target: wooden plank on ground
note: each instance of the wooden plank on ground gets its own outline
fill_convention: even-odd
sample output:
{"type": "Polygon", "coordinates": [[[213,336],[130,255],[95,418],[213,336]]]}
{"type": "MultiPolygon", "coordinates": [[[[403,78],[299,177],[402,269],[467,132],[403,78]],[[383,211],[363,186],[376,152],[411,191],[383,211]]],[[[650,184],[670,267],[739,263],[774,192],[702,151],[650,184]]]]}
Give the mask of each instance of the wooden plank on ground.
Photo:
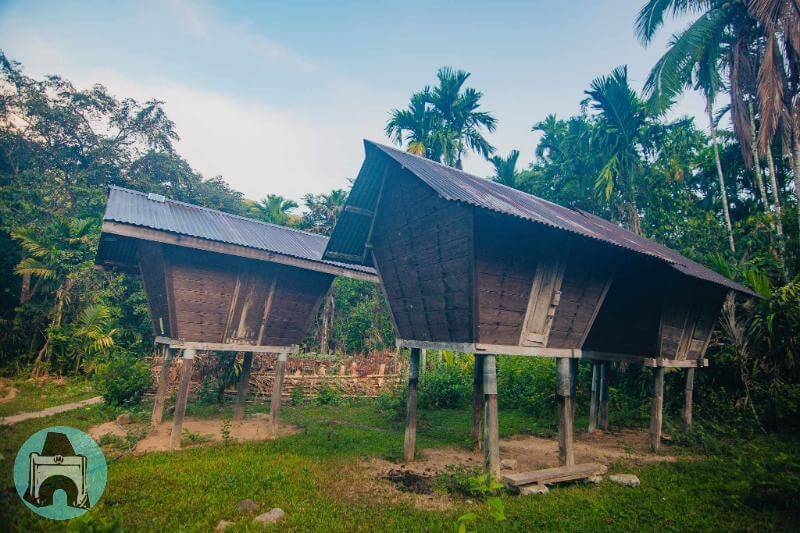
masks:
{"type": "Polygon", "coordinates": [[[538,483],[547,485],[571,481],[586,479],[593,476],[605,474],[608,468],[604,465],[596,463],[584,463],[567,466],[558,467],[522,473],[505,475],[502,479],[505,484],[512,487],[519,487],[538,483]]]}

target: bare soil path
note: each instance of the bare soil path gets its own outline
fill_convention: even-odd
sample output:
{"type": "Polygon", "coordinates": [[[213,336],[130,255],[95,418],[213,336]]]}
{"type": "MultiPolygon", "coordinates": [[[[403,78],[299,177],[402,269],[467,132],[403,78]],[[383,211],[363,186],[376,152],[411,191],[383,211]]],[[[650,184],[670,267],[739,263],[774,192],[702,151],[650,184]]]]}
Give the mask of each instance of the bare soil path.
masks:
{"type": "Polygon", "coordinates": [[[26,420],[46,417],[76,409],[87,406],[103,402],[101,395],[84,400],[51,407],[38,411],[21,413],[0,419],[0,425],[12,425],[26,420]]]}

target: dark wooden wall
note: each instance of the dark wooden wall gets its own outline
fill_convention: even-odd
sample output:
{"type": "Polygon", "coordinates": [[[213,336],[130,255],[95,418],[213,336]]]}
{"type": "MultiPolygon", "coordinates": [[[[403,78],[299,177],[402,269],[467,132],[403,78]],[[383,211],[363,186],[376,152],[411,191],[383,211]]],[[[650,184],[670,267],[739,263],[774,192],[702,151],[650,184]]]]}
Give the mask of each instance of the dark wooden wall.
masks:
{"type": "Polygon", "coordinates": [[[472,210],[460,204],[443,200],[428,186],[398,167],[386,179],[380,203],[377,209],[373,238],[375,261],[381,276],[400,338],[424,341],[453,342],[473,342],[473,231],[472,210]]]}
{"type": "Polygon", "coordinates": [[[141,241],[139,245],[140,269],[151,312],[155,332],[183,341],[285,346],[302,342],[322,299],[328,290],[333,279],[333,275],[278,264],[252,260],[180,247],[141,241]]]}
{"type": "Polygon", "coordinates": [[[725,294],[723,290],[709,283],[682,275],[676,272],[668,276],[668,288],[664,294],[659,333],[659,345],[656,353],[662,358],[682,360],[700,358],[704,356],[712,330],[719,316],[725,294]]]}

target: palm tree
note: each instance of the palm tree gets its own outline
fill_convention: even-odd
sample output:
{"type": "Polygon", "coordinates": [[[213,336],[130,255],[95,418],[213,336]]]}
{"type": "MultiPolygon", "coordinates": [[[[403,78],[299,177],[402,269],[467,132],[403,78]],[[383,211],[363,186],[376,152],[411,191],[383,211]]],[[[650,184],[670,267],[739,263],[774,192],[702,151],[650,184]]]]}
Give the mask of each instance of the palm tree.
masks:
{"type": "Polygon", "coordinates": [[[342,189],[334,189],[330,193],[317,195],[309,194],[305,195],[303,199],[306,207],[308,210],[303,216],[301,223],[301,227],[310,231],[326,235],[330,235],[343,208],[347,200],[348,192],[342,189]]]}
{"type": "Polygon", "coordinates": [[[462,159],[467,149],[472,150],[487,159],[495,150],[484,136],[483,131],[494,132],[497,124],[495,117],[489,112],[479,111],[480,103],[483,93],[464,85],[470,76],[468,72],[447,67],[442,67],[437,72],[438,85],[430,89],[426,88],[423,92],[427,101],[442,120],[448,143],[443,155],[447,164],[462,169],[462,159]]]}
{"type": "Polygon", "coordinates": [[[269,194],[261,201],[253,204],[250,209],[251,214],[253,217],[263,221],[279,225],[292,225],[292,213],[290,212],[300,206],[293,200],[285,198],[279,195],[269,194]]]}
{"type": "Polygon", "coordinates": [[[637,190],[637,182],[642,172],[641,153],[641,136],[649,117],[644,104],[630,87],[626,66],[615,68],[609,76],[602,76],[593,80],[589,90],[585,91],[592,109],[596,111],[594,134],[598,145],[603,150],[605,163],[595,183],[595,190],[610,203],[614,197],[618,197],[624,219],[629,229],[637,234],[642,235],[641,221],[636,202],[637,190]]]}
{"type": "Polygon", "coordinates": [[[443,147],[448,144],[445,139],[445,133],[439,116],[427,105],[427,96],[423,91],[412,95],[408,108],[403,110],[393,109],[390,113],[390,117],[385,127],[385,134],[396,144],[401,145],[406,142],[408,152],[437,161],[441,160],[443,147]]]}
{"type": "Polygon", "coordinates": [[[516,169],[517,164],[520,153],[518,150],[512,150],[506,158],[496,155],[492,156],[489,160],[494,167],[495,175],[490,178],[492,181],[514,188],[518,188],[518,184],[519,175],[516,169]]]}
{"type": "Polygon", "coordinates": [[[732,253],[736,253],[735,243],[725,180],[721,163],[714,111],[715,100],[722,88],[721,67],[723,41],[725,34],[725,26],[718,21],[719,13],[714,16],[701,17],[682,32],[674,35],[669,42],[667,51],[653,68],[645,84],[645,94],[649,95],[649,106],[660,111],[669,108],[678,94],[687,88],[699,89],[705,98],[707,114],[716,170],[719,183],[724,217],[728,233],[729,247],[732,253]]]}

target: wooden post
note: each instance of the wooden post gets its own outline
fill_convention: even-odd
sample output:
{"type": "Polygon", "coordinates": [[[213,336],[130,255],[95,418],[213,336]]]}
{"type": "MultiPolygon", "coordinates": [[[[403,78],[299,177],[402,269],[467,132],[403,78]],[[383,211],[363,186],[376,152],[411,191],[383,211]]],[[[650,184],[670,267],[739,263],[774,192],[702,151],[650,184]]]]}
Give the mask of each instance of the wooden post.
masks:
{"type": "Polygon", "coordinates": [[[282,389],[287,361],[288,357],[288,353],[280,353],[278,356],[273,383],[273,388],[270,406],[270,429],[273,434],[276,433],[279,413],[282,396],[282,389]]]}
{"type": "Polygon", "coordinates": [[[695,368],[689,368],[687,371],[684,392],[684,403],[682,411],[682,428],[684,432],[692,426],[693,404],[693,392],[695,368]]]}
{"type": "Polygon", "coordinates": [[[404,439],[404,458],[405,462],[409,462],[413,461],[415,451],[416,435],[417,392],[419,377],[420,355],[420,348],[411,348],[410,353],[410,359],[408,385],[407,410],[405,434],[404,439]]]}
{"type": "Polygon", "coordinates": [[[570,358],[558,358],[557,363],[557,389],[556,393],[559,437],[558,442],[558,448],[559,464],[566,466],[574,465],[573,435],[573,404],[575,385],[575,365],[578,361],[570,358]]]}
{"type": "Polygon", "coordinates": [[[650,442],[650,446],[651,450],[656,451],[660,448],[661,440],[663,405],[663,399],[664,377],[665,372],[664,367],[655,367],[654,372],[653,393],[651,403],[650,442]]]}
{"type": "Polygon", "coordinates": [[[483,433],[483,417],[485,406],[484,396],[483,377],[485,359],[483,355],[474,355],[473,376],[472,407],[472,418],[471,437],[473,448],[475,451],[482,449],[483,433]]]}
{"type": "Polygon", "coordinates": [[[427,349],[420,349],[420,374],[419,379],[424,381],[424,376],[426,371],[427,365],[427,349]]]}
{"type": "Polygon", "coordinates": [[[166,395],[168,390],[169,380],[169,372],[172,360],[172,351],[167,344],[161,345],[162,359],[162,363],[158,379],[156,396],[155,396],[151,420],[151,425],[155,432],[162,421],[166,395]]]}
{"type": "Polygon", "coordinates": [[[238,387],[237,402],[234,410],[233,421],[240,421],[244,419],[245,405],[248,393],[249,383],[253,356],[252,352],[245,352],[241,371],[239,379],[238,387]]]}
{"type": "Polygon", "coordinates": [[[598,428],[604,431],[608,431],[608,415],[609,385],[609,362],[604,361],[600,363],[600,385],[599,396],[598,413],[597,417],[598,421],[598,428]]]}
{"type": "Polygon", "coordinates": [[[183,423],[187,404],[193,366],[196,353],[194,349],[184,349],[182,356],[182,363],[181,376],[174,414],[172,431],[170,436],[169,449],[180,449],[182,436],[183,423]]]}
{"type": "Polygon", "coordinates": [[[592,378],[591,385],[590,408],[588,427],[588,432],[592,433],[597,429],[598,415],[598,407],[600,391],[600,376],[599,363],[596,361],[592,361],[592,378]]]}
{"type": "Polygon", "coordinates": [[[496,373],[496,355],[485,355],[483,366],[483,386],[485,406],[484,419],[484,469],[495,478],[500,478],[499,431],[496,373]]]}

